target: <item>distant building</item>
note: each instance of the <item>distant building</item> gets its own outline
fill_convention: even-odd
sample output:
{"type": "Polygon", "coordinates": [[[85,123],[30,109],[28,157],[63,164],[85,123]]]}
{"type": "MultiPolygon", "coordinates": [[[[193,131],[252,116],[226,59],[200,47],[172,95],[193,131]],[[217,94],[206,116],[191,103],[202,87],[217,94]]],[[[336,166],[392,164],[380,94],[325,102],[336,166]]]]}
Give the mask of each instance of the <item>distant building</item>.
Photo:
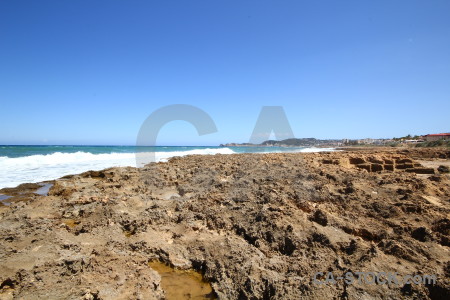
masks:
{"type": "Polygon", "coordinates": [[[404,140],[404,143],[418,143],[423,142],[423,140],[413,139],[409,140],[404,140]]]}
{"type": "Polygon", "coordinates": [[[430,142],[431,141],[446,140],[450,140],[450,133],[441,133],[439,134],[429,134],[424,136],[426,141],[430,142]]]}
{"type": "Polygon", "coordinates": [[[370,138],[365,138],[367,139],[360,139],[358,140],[358,144],[373,144],[374,142],[374,140],[370,138]]]}

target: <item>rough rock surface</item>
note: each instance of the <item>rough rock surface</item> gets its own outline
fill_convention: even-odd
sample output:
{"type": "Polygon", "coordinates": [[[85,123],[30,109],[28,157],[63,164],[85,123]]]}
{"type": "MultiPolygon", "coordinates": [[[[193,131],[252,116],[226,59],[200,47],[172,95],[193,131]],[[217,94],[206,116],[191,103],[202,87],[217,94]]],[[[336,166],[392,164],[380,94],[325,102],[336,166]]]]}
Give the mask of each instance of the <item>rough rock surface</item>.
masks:
{"type": "MultiPolygon", "coordinates": [[[[22,197],[8,207],[0,205],[0,298],[41,299],[164,299],[159,274],[148,266],[148,262],[156,259],[182,269],[195,269],[202,272],[220,299],[449,299],[450,287],[450,174],[439,174],[436,167],[449,164],[450,153],[443,150],[400,151],[387,149],[352,152],[192,156],[171,159],[168,163],[151,164],[143,168],[114,168],[65,177],[55,181],[48,196],[22,197]],[[314,273],[331,271],[336,277],[347,272],[397,272],[402,275],[437,274],[437,284],[414,285],[347,284],[343,281],[318,285],[313,282],[314,273]]],[[[13,189],[1,193],[14,195],[13,189]]]]}

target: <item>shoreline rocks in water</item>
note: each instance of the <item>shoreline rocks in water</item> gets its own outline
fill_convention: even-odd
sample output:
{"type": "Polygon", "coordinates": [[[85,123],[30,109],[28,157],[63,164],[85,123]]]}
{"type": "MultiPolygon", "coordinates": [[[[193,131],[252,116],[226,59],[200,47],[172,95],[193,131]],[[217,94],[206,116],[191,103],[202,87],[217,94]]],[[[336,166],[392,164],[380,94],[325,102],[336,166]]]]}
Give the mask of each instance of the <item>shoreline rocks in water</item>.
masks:
{"type": "MultiPolygon", "coordinates": [[[[211,285],[218,299],[448,299],[450,290],[450,175],[439,170],[440,166],[449,167],[450,155],[449,150],[429,149],[370,149],[366,150],[324,153],[244,154],[176,157],[165,163],[154,163],[142,168],[115,168],[69,176],[56,180],[46,196],[31,193],[11,202],[11,206],[0,206],[0,298],[101,299],[163,299],[165,294],[159,273],[148,265],[151,261],[160,261],[178,269],[199,271],[211,285]],[[347,272],[396,272],[400,275],[437,275],[437,283],[416,285],[347,284],[341,279],[334,284],[315,285],[312,278],[316,272],[331,272],[339,277],[347,272]]],[[[0,190],[1,194],[12,195],[14,190],[0,190]]]]}

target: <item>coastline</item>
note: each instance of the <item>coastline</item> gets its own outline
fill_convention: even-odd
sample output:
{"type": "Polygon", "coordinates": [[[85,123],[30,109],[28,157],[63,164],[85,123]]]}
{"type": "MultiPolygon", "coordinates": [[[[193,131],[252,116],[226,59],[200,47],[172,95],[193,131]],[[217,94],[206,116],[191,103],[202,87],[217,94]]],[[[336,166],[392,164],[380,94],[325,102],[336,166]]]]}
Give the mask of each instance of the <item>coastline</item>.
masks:
{"type": "Polygon", "coordinates": [[[450,151],[443,149],[377,149],[312,153],[275,153],[265,154],[195,155],[173,158],[141,168],[121,167],[70,175],[54,181],[47,196],[31,193],[7,207],[0,205],[0,238],[6,242],[0,250],[2,297],[101,297],[142,297],[146,299],[160,299],[164,293],[158,273],[148,266],[148,262],[156,260],[181,269],[193,269],[201,272],[220,299],[236,299],[240,297],[308,298],[319,299],[346,296],[356,298],[366,295],[374,297],[411,298],[415,296],[425,298],[449,293],[450,202],[450,175],[438,171],[439,165],[449,165],[450,151]],[[316,285],[312,281],[313,272],[332,270],[337,273],[350,269],[358,271],[436,274],[438,278],[436,285],[409,285],[410,292],[405,293],[405,286],[393,286],[388,289],[375,285],[316,285]]]}
{"type": "Polygon", "coordinates": [[[218,154],[273,152],[318,151],[325,151],[331,149],[299,147],[288,148],[282,147],[248,147],[244,148],[236,147],[184,146],[167,146],[147,147],[125,146],[47,146],[43,147],[29,146],[9,146],[0,148],[0,189],[7,187],[11,188],[24,183],[37,183],[55,179],[72,174],[77,174],[91,170],[99,171],[106,168],[117,167],[140,167],[151,160],[165,161],[175,156],[182,156],[194,154],[203,154],[207,155],[218,154]]]}

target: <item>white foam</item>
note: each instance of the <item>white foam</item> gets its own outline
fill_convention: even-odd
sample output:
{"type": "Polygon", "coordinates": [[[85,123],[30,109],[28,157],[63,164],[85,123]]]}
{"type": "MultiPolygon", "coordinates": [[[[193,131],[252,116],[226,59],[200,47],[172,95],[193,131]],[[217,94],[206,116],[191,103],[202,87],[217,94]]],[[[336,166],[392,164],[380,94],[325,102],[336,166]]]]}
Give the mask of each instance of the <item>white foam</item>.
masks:
{"type": "Polygon", "coordinates": [[[338,151],[334,148],[320,148],[312,147],[310,148],[306,148],[302,149],[299,151],[297,152],[329,152],[338,151]]]}
{"type": "MultiPolygon", "coordinates": [[[[14,158],[0,157],[0,188],[9,187],[14,187],[23,183],[30,183],[56,179],[66,175],[81,173],[90,170],[100,170],[111,167],[123,167],[127,166],[136,167],[136,153],[124,153],[94,154],[86,152],[66,153],[57,152],[46,155],[34,155],[14,158]]],[[[231,154],[236,152],[228,148],[208,149],[198,149],[186,151],[158,152],[154,153],[154,160],[159,161],[165,161],[171,157],[178,156],[183,156],[193,154],[231,154]]]]}

